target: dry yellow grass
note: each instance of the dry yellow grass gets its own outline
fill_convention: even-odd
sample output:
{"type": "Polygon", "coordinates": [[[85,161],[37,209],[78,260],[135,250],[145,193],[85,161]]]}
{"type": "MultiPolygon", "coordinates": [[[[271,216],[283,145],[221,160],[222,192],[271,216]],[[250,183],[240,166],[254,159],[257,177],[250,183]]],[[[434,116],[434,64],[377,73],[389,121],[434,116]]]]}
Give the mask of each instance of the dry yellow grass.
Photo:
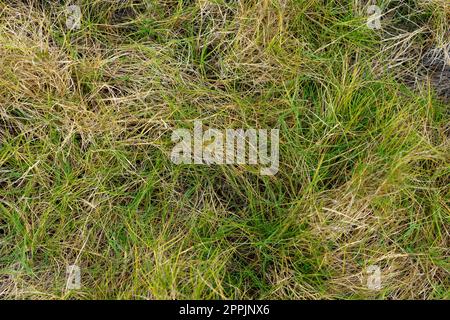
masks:
{"type": "Polygon", "coordinates": [[[381,1],[383,30],[369,30],[364,1],[277,0],[251,1],[113,1],[79,1],[82,14],[81,29],[67,30],[64,2],[0,0],[0,298],[71,299],[449,299],[449,124],[449,14],[447,0],[381,1]],[[176,128],[191,128],[194,119],[214,128],[280,128],[280,170],[276,176],[262,178],[254,168],[243,165],[208,166],[176,165],[170,161],[171,133],[176,128]],[[81,290],[66,290],[66,266],[75,264],[81,267],[81,290]],[[369,265],[381,269],[381,289],[374,290],[367,286],[369,265]]]}

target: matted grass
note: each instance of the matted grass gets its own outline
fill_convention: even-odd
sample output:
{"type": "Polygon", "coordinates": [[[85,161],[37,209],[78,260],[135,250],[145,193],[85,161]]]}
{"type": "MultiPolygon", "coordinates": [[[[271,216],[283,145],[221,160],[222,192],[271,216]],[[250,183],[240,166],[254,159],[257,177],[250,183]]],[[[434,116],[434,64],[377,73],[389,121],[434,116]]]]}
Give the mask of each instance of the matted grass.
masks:
{"type": "Polygon", "coordinates": [[[449,299],[449,198],[450,170],[448,80],[450,7],[448,0],[377,1],[384,13],[381,30],[369,30],[364,0],[132,1],[99,0],[72,2],[0,0],[0,298],[69,299],[326,299],[384,298],[449,299]],[[276,176],[263,177],[255,167],[242,165],[175,165],[170,161],[171,133],[176,128],[192,128],[194,119],[214,128],[278,128],[280,132],[280,169],[276,176]],[[66,29],[65,5],[80,4],[83,25],[77,30],[66,29]],[[66,266],[74,264],[81,267],[81,290],[66,290],[66,266]],[[378,291],[368,289],[366,269],[372,264],[381,267],[382,288],[378,291]],[[437,78],[436,63],[444,68],[444,78],[437,78]]]}

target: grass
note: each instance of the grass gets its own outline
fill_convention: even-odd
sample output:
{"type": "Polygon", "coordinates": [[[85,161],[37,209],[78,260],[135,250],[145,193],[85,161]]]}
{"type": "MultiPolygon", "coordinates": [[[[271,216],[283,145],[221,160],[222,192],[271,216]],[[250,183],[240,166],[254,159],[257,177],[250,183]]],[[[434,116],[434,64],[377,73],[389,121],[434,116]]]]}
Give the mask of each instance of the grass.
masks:
{"type": "Polygon", "coordinates": [[[83,22],[79,30],[67,30],[64,9],[68,2],[0,0],[0,299],[450,299],[449,268],[449,194],[450,174],[448,73],[437,74],[449,66],[450,10],[447,0],[377,1],[384,14],[381,31],[368,29],[365,1],[335,0],[187,1],[79,0],[83,22]],[[192,128],[194,119],[214,128],[280,128],[280,168],[276,176],[260,176],[257,167],[242,165],[176,165],[170,161],[171,132],[178,128],[192,128]],[[66,266],[80,265],[82,289],[66,290],[66,266]],[[369,290],[366,269],[372,264],[381,267],[382,290],[369,290]],[[429,53],[442,69],[430,69],[423,59],[429,53]]]}

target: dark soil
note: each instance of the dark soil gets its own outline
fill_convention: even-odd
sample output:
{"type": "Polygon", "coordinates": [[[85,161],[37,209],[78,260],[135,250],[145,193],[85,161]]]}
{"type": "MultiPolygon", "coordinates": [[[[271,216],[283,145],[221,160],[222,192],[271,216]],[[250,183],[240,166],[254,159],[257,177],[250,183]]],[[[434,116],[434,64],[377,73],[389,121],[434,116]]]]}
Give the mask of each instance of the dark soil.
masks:
{"type": "MultiPolygon", "coordinates": [[[[445,60],[446,56],[444,51],[437,54],[433,51],[429,51],[424,57],[422,62],[425,69],[432,85],[436,91],[438,96],[446,102],[450,102],[450,64],[445,60]]],[[[450,52],[450,47],[446,49],[450,52]]]]}

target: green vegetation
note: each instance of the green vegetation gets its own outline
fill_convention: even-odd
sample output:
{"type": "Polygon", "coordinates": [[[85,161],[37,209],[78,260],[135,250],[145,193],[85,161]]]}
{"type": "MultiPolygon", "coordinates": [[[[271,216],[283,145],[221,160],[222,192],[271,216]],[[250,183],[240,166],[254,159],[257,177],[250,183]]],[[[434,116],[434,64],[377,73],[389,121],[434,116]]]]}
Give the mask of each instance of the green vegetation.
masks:
{"type": "Polygon", "coordinates": [[[448,78],[436,81],[437,70],[427,69],[422,60],[431,51],[446,69],[450,64],[449,0],[377,0],[384,13],[381,30],[367,28],[367,1],[349,0],[160,0],[84,0],[73,2],[0,0],[0,298],[67,299],[390,299],[450,299],[449,199],[450,171],[448,78]],[[254,165],[175,165],[170,159],[172,130],[192,127],[195,119],[212,128],[280,128],[280,168],[276,176],[262,176],[254,165]],[[68,30],[64,11],[67,4],[79,4],[82,14],[81,29],[68,30]],[[74,264],[81,267],[81,290],[66,290],[66,266],[74,264]],[[368,289],[366,268],[372,264],[381,267],[382,288],[378,291],[368,289]]]}

